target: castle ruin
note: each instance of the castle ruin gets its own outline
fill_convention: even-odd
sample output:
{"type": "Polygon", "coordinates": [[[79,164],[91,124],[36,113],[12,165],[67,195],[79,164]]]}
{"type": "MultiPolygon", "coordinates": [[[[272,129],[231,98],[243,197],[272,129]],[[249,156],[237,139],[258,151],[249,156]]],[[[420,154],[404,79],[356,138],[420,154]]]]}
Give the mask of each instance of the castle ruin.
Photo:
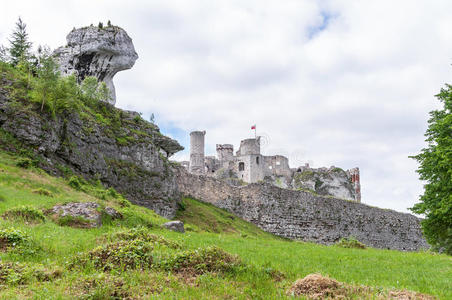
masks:
{"type": "Polygon", "coordinates": [[[266,156],[261,154],[261,137],[250,138],[241,141],[239,149],[234,153],[234,148],[232,144],[216,144],[217,156],[205,156],[205,131],[192,131],[190,135],[190,161],[181,162],[192,174],[211,176],[225,181],[235,186],[266,181],[283,188],[299,190],[308,190],[323,195],[328,195],[352,201],[361,202],[361,198],[359,168],[354,168],[346,171],[333,166],[329,168],[310,168],[308,164],[295,168],[290,168],[288,158],[281,155],[266,156]]]}

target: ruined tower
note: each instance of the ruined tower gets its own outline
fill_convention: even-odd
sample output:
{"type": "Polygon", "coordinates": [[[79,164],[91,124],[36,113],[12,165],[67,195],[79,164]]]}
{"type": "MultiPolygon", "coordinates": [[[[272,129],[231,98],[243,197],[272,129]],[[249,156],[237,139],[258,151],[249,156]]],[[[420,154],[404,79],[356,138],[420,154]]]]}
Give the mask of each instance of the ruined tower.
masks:
{"type": "Polygon", "coordinates": [[[190,133],[190,159],[189,172],[196,174],[205,174],[205,166],[204,143],[205,131],[194,131],[190,133]]]}
{"type": "Polygon", "coordinates": [[[236,166],[236,171],[239,178],[246,182],[251,183],[257,182],[264,179],[264,164],[263,157],[260,153],[260,137],[256,137],[258,138],[246,139],[241,141],[239,150],[236,152],[238,164],[236,166]]]}
{"type": "Polygon", "coordinates": [[[234,160],[233,148],[233,144],[217,144],[216,146],[217,156],[221,167],[228,167],[229,163],[230,162],[234,160]]]}
{"type": "Polygon", "coordinates": [[[355,193],[355,201],[359,203],[361,202],[360,180],[360,177],[359,168],[357,167],[349,170],[351,177],[351,181],[352,181],[355,193]]]}

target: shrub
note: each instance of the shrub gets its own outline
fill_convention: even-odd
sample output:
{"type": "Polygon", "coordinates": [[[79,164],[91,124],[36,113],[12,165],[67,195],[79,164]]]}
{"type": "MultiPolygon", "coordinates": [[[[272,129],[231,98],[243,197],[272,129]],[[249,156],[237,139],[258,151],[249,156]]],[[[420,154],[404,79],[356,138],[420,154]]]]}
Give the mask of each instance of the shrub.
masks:
{"type": "Polygon", "coordinates": [[[168,240],[160,236],[149,233],[147,227],[137,227],[126,231],[117,232],[113,234],[107,235],[106,238],[111,241],[123,240],[124,241],[129,241],[137,239],[140,239],[146,242],[149,242],[153,244],[158,244],[166,246],[173,249],[180,249],[183,247],[179,243],[174,241],[168,240]]]}
{"type": "Polygon", "coordinates": [[[347,237],[349,238],[341,238],[336,244],[337,246],[345,248],[350,248],[365,249],[367,248],[366,245],[360,242],[356,239],[352,237],[347,237]]]}
{"type": "Polygon", "coordinates": [[[56,219],[56,223],[61,226],[66,226],[78,228],[90,228],[94,227],[93,221],[87,219],[80,216],[74,217],[76,216],[65,215],[67,216],[58,217],[60,218],[56,219]]]}
{"type": "Polygon", "coordinates": [[[20,167],[21,168],[27,169],[32,166],[33,163],[31,159],[29,158],[21,158],[16,161],[16,166],[20,167]]]}
{"type": "Polygon", "coordinates": [[[122,197],[118,199],[118,204],[122,207],[129,207],[131,206],[131,202],[126,199],[122,197]]]}
{"type": "Polygon", "coordinates": [[[71,176],[68,183],[71,187],[77,190],[82,190],[84,185],[86,185],[86,181],[83,179],[77,176],[71,176]]]}
{"type": "Polygon", "coordinates": [[[19,206],[21,207],[16,207],[6,211],[2,216],[7,219],[21,219],[27,222],[41,222],[45,221],[45,217],[43,213],[41,211],[29,206],[19,206]]]}
{"type": "Polygon", "coordinates": [[[80,295],[80,299],[133,299],[132,296],[133,292],[131,291],[129,286],[125,283],[124,279],[119,277],[108,274],[102,273],[101,274],[89,275],[85,277],[81,277],[72,287],[71,285],[72,294],[80,295]]]}
{"type": "Polygon", "coordinates": [[[6,229],[0,230],[0,250],[6,251],[12,248],[19,249],[23,247],[28,246],[30,243],[30,239],[28,235],[22,231],[14,228],[10,228],[6,229]]]}
{"type": "Polygon", "coordinates": [[[54,194],[50,191],[44,188],[40,188],[36,189],[32,191],[33,193],[45,196],[52,197],[53,195],[54,194]]]}
{"type": "Polygon", "coordinates": [[[102,246],[100,246],[87,253],[82,253],[75,257],[69,265],[69,268],[72,269],[79,266],[84,267],[91,265],[95,268],[102,271],[110,271],[114,269],[118,269],[123,271],[131,269],[146,269],[151,267],[153,261],[152,252],[153,248],[152,244],[140,239],[129,241],[123,241],[112,243],[102,246]]]}
{"type": "Polygon", "coordinates": [[[49,270],[40,265],[29,265],[17,263],[7,262],[0,262],[0,283],[3,284],[10,285],[25,284],[34,279],[40,281],[52,281],[56,278],[61,277],[62,273],[61,269],[49,270]]]}
{"type": "Polygon", "coordinates": [[[215,246],[205,248],[201,248],[194,250],[185,251],[181,253],[177,253],[166,261],[164,261],[162,267],[165,269],[178,272],[187,272],[197,274],[199,275],[210,272],[218,272],[223,273],[232,271],[241,265],[240,259],[236,255],[232,255],[215,246]]]}

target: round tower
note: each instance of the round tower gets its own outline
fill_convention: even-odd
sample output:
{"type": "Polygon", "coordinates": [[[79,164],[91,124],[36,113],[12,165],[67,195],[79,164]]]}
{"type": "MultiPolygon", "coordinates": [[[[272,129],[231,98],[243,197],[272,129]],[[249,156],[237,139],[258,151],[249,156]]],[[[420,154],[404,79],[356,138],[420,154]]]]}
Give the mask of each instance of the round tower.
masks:
{"type": "Polygon", "coordinates": [[[190,133],[190,159],[189,172],[196,174],[205,174],[205,170],[204,143],[205,131],[194,131],[190,133]]]}

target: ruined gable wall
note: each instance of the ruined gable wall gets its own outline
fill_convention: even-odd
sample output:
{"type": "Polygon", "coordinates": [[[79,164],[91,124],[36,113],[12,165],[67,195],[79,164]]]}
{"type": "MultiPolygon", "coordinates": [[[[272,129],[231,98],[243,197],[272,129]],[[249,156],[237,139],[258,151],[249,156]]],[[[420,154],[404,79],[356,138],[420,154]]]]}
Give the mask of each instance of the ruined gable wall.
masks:
{"type": "Polygon", "coordinates": [[[283,189],[264,183],[256,183],[241,187],[233,187],[224,182],[208,177],[189,174],[181,168],[177,177],[180,191],[184,194],[225,209],[273,234],[293,239],[297,239],[325,244],[331,244],[343,237],[353,236],[367,245],[378,248],[404,250],[417,250],[428,247],[420,228],[420,219],[412,215],[373,207],[358,203],[325,197],[317,196],[307,192],[283,189]]]}

